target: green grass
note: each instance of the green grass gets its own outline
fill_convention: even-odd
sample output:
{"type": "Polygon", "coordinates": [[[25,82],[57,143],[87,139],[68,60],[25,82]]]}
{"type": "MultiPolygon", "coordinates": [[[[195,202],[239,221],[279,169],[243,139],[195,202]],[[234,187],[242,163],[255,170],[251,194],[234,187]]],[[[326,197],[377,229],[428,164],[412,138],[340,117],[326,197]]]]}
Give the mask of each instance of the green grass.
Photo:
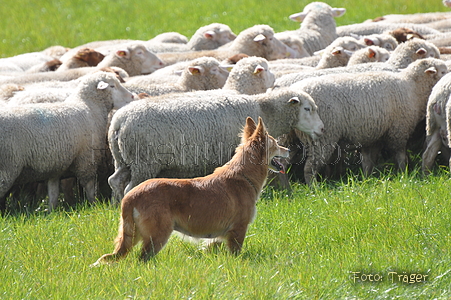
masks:
{"type": "Polygon", "coordinates": [[[157,256],[147,263],[138,262],[139,246],[124,260],[112,265],[90,268],[90,264],[103,254],[111,252],[118,224],[119,208],[102,203],[92,206],[85,205],[69,211],[60,209],[50,214],[41,212],[15,213],[0,219],[1,229],[0,236],[1,268],[0,295],[1,299],[191,299],[383,299],[447,299],[451,292],[450,280],[451,262],[449,251],[451,244],[451,210],[449,204],[449,191],[451,184],[448,174],[435,175],[424,179],[413,173],[358,180],[352,175],[346,182],[323,183],[311,188],[294,183],[292,196],[270,188],[266,188],[257,206],[258,212],[256,219],[249,229],[242,253],[235,258],[224,249],[211,253],[174,236],[157,256]],[[391,280],[388,273],[428,275],[426,282],[411,284],[391,280]],[[354,281],[352,272],[382,275],[382,283],[354,281]]]}
{"type": "MultiPolygon", "coordinates": [[[[53,45],[72,47],[91,41],[123,38],[147,40],[160,33],[170,31],[177,31],[189,37],[200,27],[215,22],[223,23],[229,25],[235,33],[257,24],[268,24],[278,31],[299,28],[298,24],[287,19],[290,14],[301,11],[310,1],[286,0],[281,3],[276,1],[240,0],[217,1],[211,0],[168,0],[164,1],[146,0],[131,1],[125,0],[98,0],[94,1],[82,0],[51,0],[43,1],[21,0],[2,0],[0,14],[0,58],[27,52],[38,51],[53,45]]],[[[348,8],[346,14],[336,19],[338,26],[359,22],[385,14],[447,11],[440,1],[410,0],[386,1],[371,2],[354,0],[334,1],[327,1],[331,6],[348,8]]]]}
{"type": "MultiPolygon", "coordinates": [[[[451,209],[449,204],[451,184],[448,172],[440,171],[427,178],[423,178],[415,171],[394,176],[386,170],[376,177],[362,179],[352,174],[341,182],[325,182],[311,188],[294,182],[291,196],[267,187],[257,205],[259,213],[249,229],[242,253],[235,258],[224,249],[214,252],[207,252],[174,236],[157,257],[145,264],[137,261],[138,247],[124,260],[114,265],[95,268],[88,267],[103,254],[111,252],[118,225],[119,208],[108,204],[80,205],[74,209],[58,209],[50,215],[32,206],[17,205],[8,215],[0,217],[0,299],[285,299],[448,299],[451,294],[451,261],[449,253],[451,246],[451,209]],[[428,275],[426,282],[413,284],[389,281],[388,272],[396,272],[401,275],[411,273],[428,275]],[[382,283],[354,281],[352,272],[383,275],[382,283]]],[[[25,52],[36,51],[58,44],[70,47],[91,41],[120,38],[148,39],[164,31],[177,31],[190,37],[199,26],[214,22],[227,23],[236,33],[255,24],[268,24],[278,31],[298,28],[298,24],[288,20],[287,16],[302,9],[309,1],[260,1],[252,0],[206,1],[153,1],[97,0],[49,1],[3,0],[0,12],[0,56],[5,57],[25,52]]],[[[346,0],[327,2],[333,6],[347,8],[347,13],[337,20],[338,25],[350,24],[386,14],[447,11],[440,1],[406,0],[373,3],[346,0]]]]}

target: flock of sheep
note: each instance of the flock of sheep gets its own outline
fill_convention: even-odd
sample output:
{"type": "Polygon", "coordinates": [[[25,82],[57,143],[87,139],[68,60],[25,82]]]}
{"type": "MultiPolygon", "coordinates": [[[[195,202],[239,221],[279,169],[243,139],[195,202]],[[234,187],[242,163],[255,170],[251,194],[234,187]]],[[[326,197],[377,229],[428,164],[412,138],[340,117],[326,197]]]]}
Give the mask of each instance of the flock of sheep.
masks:
{"type": "MultiPolygon", "coordinates": [[[[50,211],[57,205],[62,186],[65,201],[73,200],[75,187],[81,185],[89,201],[94,201],[99,195],[120,200],[126,192],[144,180],[155,177],[189,177],[204,176],[229,160],[240,140],[239,135],[247,116],[254,118],[262,117],[270,133],[293,150],[289,163],[303,166],[300,175],[309,184],[331,167],[344,166],[348,155],[358,155],[364,173],[370,175],[381,153],[394,160],[400,170],[407,166],[407,149],[412,138],[426,142],[421,147],[424,173],[431,172],[438,152],[449,153],[451,140],[451,74],[446,75],[451,68],[451,12],[404,15],[389,15],[362,23],[337,27],[334,18],[345,14],[345,8],[333,8],[324,2],[313,2],[289,18],[301,23],[300,29],[276,33],[269,25],[255,25],[235,35],[227,25],[215,23],[199,28],[190,39],[176,32],[163,33],[147,41],[125,40],[96,41],[70,49],[60,46],[54,46],[41,51],[0,59],[0,196],[0,209],[6,209],[8,201],[15,201],[18,192],[29,191],[36,196],[46,182],[50,211]]],[[[451,7],[451,0],[443,0],[444,5],[451,7]]]]}

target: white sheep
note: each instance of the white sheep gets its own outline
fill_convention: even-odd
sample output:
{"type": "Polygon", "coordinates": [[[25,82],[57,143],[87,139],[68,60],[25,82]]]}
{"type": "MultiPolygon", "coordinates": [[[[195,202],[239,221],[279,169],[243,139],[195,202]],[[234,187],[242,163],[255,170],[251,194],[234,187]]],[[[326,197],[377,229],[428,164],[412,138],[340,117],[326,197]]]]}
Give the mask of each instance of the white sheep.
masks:
{"type": "Polygon", "coordinates": [[[15,72],[23,72],[37,65],[41,65],[43,63],[51,61],[55,59],[59,59],[60,55],[69,49],[61,46],[53,46],[38,52],[33,52],[21,54],[12,57],[2,58],[0,60],[0,73],[15,72]]]}
{"type": "Polygon", "coordinates": [[[361,49],[353,53],[350,58],[348,62],[347,66],[350,66],[365,63],[383,62],[387,62],[388,61],[390,57],[390,53],[387,49],[377,46],[369,46],[369,47],[361,49]]]}
{"type": "Polygon", "coordinates": [[[269,62],[271,70],[277,73],[291,73],[295,71],[312,70],[304,67],[313,67],[318,69],[331,68],[340,66],[344,66],[347,64],[350,55],[342,50],[355,51],[363,47],[364,47],[355,37],[340,37],[335,40],[328,46],[326,48],[316,52],[311,56],[298,59],[280,59],[269,62]]]}
{"type": "Polygon", "coordinates": [[[128,77],[128,73],[122,69],[118,67],[108,67],[104,68],[96,67],[82,67],[59,72],[50,72],[34,73],[26,74],[4,78],[0,80],[0,85],[7,84],[29,85],[47,82],[50,82],[50,84],[43,84],[43,86],[52,86],[60,84],[60,82],[65,82],[74,80],[86,75],[97,72],[102,71],[114,72],[115,73],[123,78],[128,77]]]}
{"type": "MultiPolygon", "coordinates": [[[[405,169],[407,161],[406,148],[408,139],[417,125],[426,116],[426,103],[433,87],[447,72],[447,68],[443,61],[437,59],[429,58],[416,61],[399,73],[387,72],[368,72],[356,74],[336,74],[303,80],[291,86],[294,90],[307,92],[315,101],[318,106],[320,118],[325,122],[325,132],[315,144],[307,146],[307,156],[304,169],[304,175],[307,183],[311,183],[323,166],[327,163],[341,141],[345,142],[347,147],[341,150],[346,152],[351,150],[349,144],[362,149],[362,167],[366,174],[371,173],[374,162],[374,146],[381,145],[391,152],[399,169],[405,169]]],[[[306,145],[306,140],[301,137],[301,141],[306,145]]]]}
{"type": "Polygon", "coordinates": [[[9,101],[10,98],[14,97],[14,96],[17,92],[25,90],[23,89],[25,88],[21,86],[16,84],[3,84],[5,85],[0,85],[0,100],[1,100],[3,105],[7,105],[5,101],[9,101]]]}
{"type": "Polygon", "coordinates": [[[425,13],[403,14],[395,14],[385,15],[381,17],[378,17],[373,20],[375,22],[379,22],[384,23],[382,22],[393,23],[407,23],[422,24],[429,25],[429,23],[441,20],[447,20],[451,21],[451,12],[431,12],[429,13],[425,13]]]}
{"type": "Polygon", "coordinates": [[[74,68],[89,67],[97,66],[104,58],[105,56],[101,53],[93,49],[89,48],[81,48],[70,58],[65,61],[55,70],[59,72],[74,68]]]}
{"type": "Polygon", "coordinates": [[[437,156],[442,144],[448,148],[451,144],[449,141],[450,137],[449,130],[451,129],[450,118],[450,111],[449,104],[451,100],[451,72],[441,79],[433,88],[428,100],[426,116],[426,141],[427,145],[422,157],[422,169],[425,174],[429,173],[436,157],[437,156]]]}
{"type": "Polygon", "coordinates": [[[74,93],[63,102],[33,104],[0,109],[0,138],[2,142],[0,146],[0,199],[4,200],[7,192],[15,184],[48,180],[49,209],[54,208],[57,204],[59,192],[59,178],[66,176],[76,176],[86,191],[87,197],[90,201],[95,201],[96,175],[97,169],[105,149],[106,132],[108,114],[114,107],[119,108],[133,100],[133,95],[124,88],[112,73],[99,72],[86,77],[79,85],[74,93]]]}
{"type": "Polygon", "coordinates": [[[115,66],[123,69],[131,76],[146,74],[149,74],[165,66],[164,64],[154,53],[150,52],[144,44],[140,42],[133,42],[120,47],[117,51],[108,54],[97,66],[98,68],[115,66]]]}
{"type": "Polygon", "coordinates": [[[398,43],[394,36],[390,34],[386,33],[381,33],[383,34],[375,34],[364,36],[352,35],[352,36],[361,41],[364,45],[369,46],[375,45],[384,48],[389,51],[393,51],[398,45],[398,43]]]}
{"type": "Polygon", "coordinates": [[[451,7],[451,0],[443,0],[443,4],[448,7],[451,7]]]}
{"type": "Polygon", "coordinates": [[[233,67],[222,89],[236,92],[240,94],[246,94],[251,95],[265,93],[268,89],[273,87],[275,80],[275,76],[269,69],[267,60],[260,57],[246,57],[237,62],[233,67]]]}
{"type": "Polygon", "coordinates": [[[414,61],[425,58],[440,58],[440,54],[438,48],[434,45],[424,40],[418,39],[415,38],[399,45],[390,55],[389,59],[384,63],[373,63],[359,64],[350,66],[311,71],[312,72],[302,72],[284,75],[276,79],[275,86],[278,87],[289,86],[299,81],[309,78],[332,74],[336,74],[357,73],[371,71],[387,71],[398,72],[402,69],[405,68],[414,61]]]}
{"type": "Polygon", "coordinates": [[[426,36],[427,40],[432,43],[438,47],[450,47],[451,43],[451,32],[447,32],[449,33],[445,33],[438,35],[426,36]]]}
{"type": "Polygon", "coordinates": [[[15,106],[27,104],[38,103],[48,103],[61,102],[66,99],[74,92],[75,88],[54,88],[50,87],[34,88],[28,88],[28,87],[23,90],[16,92],[12,96],[7,99],[6,104],[9,106],[15,106]]]}
{"type": "Polygon", "coordinates": [[[147,41],[131,40],[121,40],[95,41],[73,48],[65,55],[60,59],[64,62],[77,51],[82,48],[92,48],[106,55],[118,50],[118,48],[133,42],[139,42],[144,44],[148,50],[154,53],[171,52],[180,52],[206,50],[215,49],[222,45],[226,44],[235,39],[236,35],[232,31],[228,25],[217,23],[213,23],[199,28],[192,36],[189,41],[185,42],[184,36],[174,32],[161,34],[147,41]]]}
{"type": "Polygon", "coordinates": [[[295,51],[295,55],[294,55],[290,58],[297,58],[310,57],[311,55],[305,50],[303,42],[301,38],[288,32],[277,32],[276,34],[275,32],[275,37],[283,43],[295,51]]]}
{"type": "Polygon", "coordinates": [[[451,31],[451,17],[450,19],[446,19],[428,23],[426,25],[441,32],[446,33],[451,31]]]}
{"type": "Polygon", "coordinates": [[[312,2],[305,6],[302,12],[290,15],[289,18],[294,21],[302,22],[298,30],[288,31],[290,33],[299,37],[302,41],[303,47],[311,56],[316,51],[324,49],[338,37],[336,33],[336,24],[334,18],[342,16],[347,10],[343,8],[331,8],[328,4],[321,2],[312,2]]]}
{"type": "Polygon", "coordinates": [[[177,62],[191,60],[204,56],[214,57],[220,61],[227,59],[233,55],[242,53],[251,56],[257,56],[272,60],[289,57],[295,55],[294,50],[288,47],[284,44],[274,37],[274,31],[269,25],[255,25],[240,32],[235,40],[215,50],[194,51],[178,53],[174,52],[165,53],[161,53],[157,56],[167,65],[171,65],[177,62]]]}
{"type": "Polygon", "coordinates": [[[269,70],[267,60],[260,57],[247,57],[240,60],[232,69],[230,73],[226,72],[219,64],[216,59],[208,57],[204,57],[193,61],[192,65],[186,67],[176,84],[163,83],[162,85],[137,83],[132,79],[125,84],[126,88],[135,93],[145,93],[148,95],[153,96],[177,92],[184,92],[198,90],[210,90],[219,89],[226,90],[249,95],[263,93],[269,88],[273,87],[275,79],[274,74],[269,70]],[[206,65],[206,62],[210,62],[210,66],[206,65]],[[216,62],[216,64],[211,64],[211,62],[216,62]]]}
{"type": "Polygon", "coordinates": [[[324,49],[316,52],[314,56],[298,59],[281,59],[269,62],[270,68],[275,74],[278,79],[285,74],[301,72],[311,72],[315,70],[334,68],[347,65],[350,58],[353,52],[363,47],[363,45],[356,39],[352,37],[341,37],[337,39],[324,49]]]}
{"type": "Polygon", "coordinates": [[[194,90],[201,90],[218,89],[223,87],[228,77],[229,73],[225,68],[221,67],[219,61],[211,57],[201,57],[190,62],[182,72],[181,76],[161,76],[156,80],[157,77],[148,75],[131,77],[124,85],[129,90],[136,93],[146,93],[151,96],[177,92],[184,92],[194,90]]]}
{"type": "Polygon", "coordinates": [[[29,53],[26,53],[6,58],[0,58],[0,73],[23,72],[37,65],[41,65],[43,63],[53,60],[54,58],[41,52],[33,52],[29,53]]]}
{"type": "Polygon", "coordinates": [[[197,51],[204,50],[211,50],[216,49],[231,42],[236,39],[236,34],[231,30],[229,26],[224,24],[218,23],[213,23],[199,28],[191,38],[187,44],[189,50],[193,50],[197,51]]]}
{"type": "Polygon", "coordinates": [[[437,34],[435,35],[441,34],[441,32],[425,25],[408,23],[384,23],[377,22],[373,23],[361,23],[339,26],[336,30],[338,36],[349,36],[353,34],[358,35],[364,36],[374,34],[381,34],[390,31],[395,30],[402,27],[409,28],[417,32],[422,35],[437,34]]]}
{"type": "Polygon", "coordinates": [[[286,89],[255,95],[245,95],[214,91],[174,94],[149,100],[138,100],[118,110],[113,117],[109,131],[109,141],[115,163],[115,172],[108,180],[116,199],[121,199],[123,194],[145,179],[156,177],[193,177],[207,174],[228,160],[239,141],[239,134],[242,121],[249,116],[253,118],[262,117],[271,135],[279,136],[295,128],[305,132],[314,138],[322,134],[323,125],[318,116],[315,103],[309,95],[286,89]]]}
{"type": "Polygon", "coordinates": [[[190,39],[187,44],[161,43],[156,43],[152,40],[146,43],[150,50],[155,53],[170,52],[196,51],[205,50],[211,50],[216,49],[234,40],[236,36],[233,32],[228,25],[223,24],[219,23],[214,23],[201,27],[196,31],[190,39]]]}
{"type": "Polygon", "coordinates": [[[279,78],[284,75],[287,74],[302,72],[308,73],[317,70],[332,68],[342,67],[347,65],[351,56],[353,52],[345,50],[343,47],[339,46],[335,47],[335,46],[330,45],[321,52],[320,58],[316,67],[307,66],[302,64],[291,64],[286,60],[279,60],[270,62],[270,68],[275,74],[277,78],[279,78]]]}
{"type": "Polygon", "coordinates": [[[149,40],[149,42],[162,43],[172,43],[187,44],[189,39],[185,36],[177,32],[164,32],[162,33],[157,35],[153,38],[149,40]]]}

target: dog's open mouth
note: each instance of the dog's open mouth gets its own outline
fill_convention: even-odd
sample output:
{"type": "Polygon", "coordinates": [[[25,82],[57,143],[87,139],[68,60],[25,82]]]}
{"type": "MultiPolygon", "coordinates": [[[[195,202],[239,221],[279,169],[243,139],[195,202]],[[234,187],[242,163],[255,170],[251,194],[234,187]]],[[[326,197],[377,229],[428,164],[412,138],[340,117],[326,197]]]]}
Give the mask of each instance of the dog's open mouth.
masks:
{"type": "Polygon", "coordinates": [[[280,161],[281,159],[281,157],[273,157],[270,164],[270,168],[273,172],[285,174],[286,173],[286,169],[284,164],[280,161]]]}

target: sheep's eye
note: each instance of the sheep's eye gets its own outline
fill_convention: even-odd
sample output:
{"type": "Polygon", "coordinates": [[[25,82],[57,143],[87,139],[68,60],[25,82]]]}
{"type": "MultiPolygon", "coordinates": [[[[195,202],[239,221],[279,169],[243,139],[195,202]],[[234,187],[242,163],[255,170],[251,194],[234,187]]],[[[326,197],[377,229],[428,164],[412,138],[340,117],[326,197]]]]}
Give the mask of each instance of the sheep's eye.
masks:
{"type": "Polygon", "coordinates": [[[306,110],[304,111],[310,112],[312,110],[308,107],[303,108],[306,110]]]}

